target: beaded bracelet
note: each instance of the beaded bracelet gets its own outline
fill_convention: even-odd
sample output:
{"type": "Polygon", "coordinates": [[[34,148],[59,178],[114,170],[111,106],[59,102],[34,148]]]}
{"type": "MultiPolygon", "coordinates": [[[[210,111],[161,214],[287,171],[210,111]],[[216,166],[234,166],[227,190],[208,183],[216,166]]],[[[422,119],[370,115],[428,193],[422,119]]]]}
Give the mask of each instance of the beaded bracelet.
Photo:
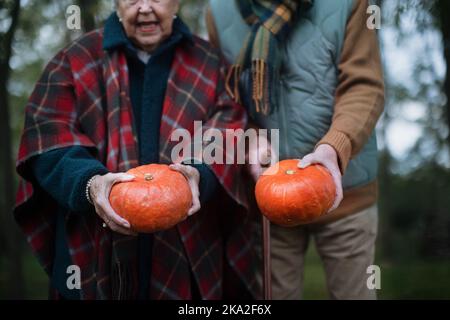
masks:
{"type": "Polygon", "coordinates": [[[96,177],[97,176],[92,176],[94,177],[91,177],[88,181],[86,185],[86,187],[85,191],[86,197],[89,203],[93,205],[93,202],[90,196],[90,188],[92,183],[96,177]]]}

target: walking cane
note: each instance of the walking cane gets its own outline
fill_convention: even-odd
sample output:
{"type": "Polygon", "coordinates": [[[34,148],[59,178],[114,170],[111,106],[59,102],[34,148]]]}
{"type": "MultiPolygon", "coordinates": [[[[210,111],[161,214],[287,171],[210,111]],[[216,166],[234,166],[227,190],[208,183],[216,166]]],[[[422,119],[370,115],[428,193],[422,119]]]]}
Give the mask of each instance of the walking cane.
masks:
{"type": "Polygon", "coordinates": [[[271,271],[271,263],[270,240],[270,221],[262,214],[263,240],[263,290],[264,300],[272,300],[272,292],[271,271]]]}

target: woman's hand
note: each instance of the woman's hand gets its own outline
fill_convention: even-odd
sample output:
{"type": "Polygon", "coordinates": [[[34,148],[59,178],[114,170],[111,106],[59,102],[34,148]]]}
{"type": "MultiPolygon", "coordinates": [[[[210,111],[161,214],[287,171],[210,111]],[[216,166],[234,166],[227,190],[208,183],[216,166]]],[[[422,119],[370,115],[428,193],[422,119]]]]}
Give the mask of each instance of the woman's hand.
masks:
{"type": "Polygon", "coordinates": [[[327,144],[321,144],[316,148],[314,152],[307,155],[303,157],[299,163],[298,168],[305,168],[310,165],[315,163],[320,164],[324,166],[328,169],[332,176],[336,187],[336,196],[333,205],[328,212],[330,212],[337,208],[341,202],[343,198],[342,180],[342,176],[338,165],[338,161],[337,154],[334,148],[327,144]]]}
{"type": "Polygon", "coordinates": [[[112,187],[115,183],[133,181],[134,176],[123,173],[109,173],[102,176],[98,175],[93,178],[89,191],[91,199],[95,208],[96,212],[109,228],[114,231],[126,235],[138,235],[130,229],[130,223],[118,215],[113,209],[110,204],[109,199],[110,192],[112,187]]]}
{"type": "Polygon", "coordinates": [[[249,139],[249,147],[246,159],[246,168],[248,172],[256,182],[260,176],[271,164],[272,158],[275,154],[270,143],[265,136],[260,136],[256,139],[249,139]]]}
{"type": "Polygon", "coordinates": [[[200,194],[199,189],[200,175],[199,171],[195,168],[191,166],[179,164],[173,164],[169,166],[173,170],[182,173],[187,180],[191,189],[192,197],[192,205],[188,213],[188,217],[199,211],[201,207],[199,198],[200,194]]]}

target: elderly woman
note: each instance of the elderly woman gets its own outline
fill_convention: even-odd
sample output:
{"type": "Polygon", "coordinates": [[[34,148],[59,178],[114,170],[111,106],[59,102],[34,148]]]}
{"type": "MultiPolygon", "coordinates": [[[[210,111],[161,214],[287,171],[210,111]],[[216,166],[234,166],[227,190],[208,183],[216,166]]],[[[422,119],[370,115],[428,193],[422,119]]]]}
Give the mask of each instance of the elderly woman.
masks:
{"type": "Polygon", "coordinates": [[[190,217],[172,229],[150,234],[133,234],[129,222],[120,217],[110,206],[108,195],[114,183],[134,179],[123,172],[139,165],[153,163],[172,163],[170,137],[173,130],[183,128],[193,133],[195,121],[202,121],[205,127],[214,127],[220,130],[244,128],[246,119],[243,109],[232,101],[224,90],[223,62],[208,43],[192,35],[186,25],[176,16],[179,6],[179,0],[116,0],[117,11],[106,20],[104,28],[85,35],[61,51],[51,60],[37,84],[26,107],[25,127],[20,147],[17,170],[21,177],[15,212],[16,219],[50,278],[53,297],[66,299],[219,299],[233,292],[223,286],[223,277],[229,285],[235,280],[238,288],[251,288],[251,267],[241,212],[244,204],[238,186],[237,165],[173,164],[172,169],[182,172],[188,181],[193,195],[190,217]],[[236,209],[226,213],[226,221],[234,221],[233,228],[226,228],[212,198],[220,197],[221,207],[231,210],[224,202],[236,209]],[[72,264],[80,268],[80,281],[75,281],[71,269],[72,264]]]}

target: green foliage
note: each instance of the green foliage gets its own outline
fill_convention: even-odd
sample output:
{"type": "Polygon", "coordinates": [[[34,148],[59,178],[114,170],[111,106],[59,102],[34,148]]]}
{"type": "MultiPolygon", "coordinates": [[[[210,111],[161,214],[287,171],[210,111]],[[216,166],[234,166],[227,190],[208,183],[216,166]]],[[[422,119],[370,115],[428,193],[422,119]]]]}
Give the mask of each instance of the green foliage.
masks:
{"type": "MultiPolygon", "coordinates": [[[[398,81],[389,69],[385,71],[387,95],[385,112],[380,130],[382,141],[386,145],[385,133],[390,124],[400,119],[419,125],[423,133],[405,156],[401,158],[394,158],[386,147],[380,155],[380,244],[379,248],[383,257],[389,261],[414,261],[431,257],[445,259],[450,258],[450,183],[450,166],[449,129],[450,123],[446,117],[448,113],[448,98],[450,94],[445,88],[446,79],[440,63],[432,54],[444,50],[443,43],[447,32],[442,22],[441,15],[449,5],[448,1],[435,0],[431,1],[414,0],[410,1],[383,1],[383,24],[396,39],[399,48],[408,47],[404,51],[414,63],[410,71],[411,78],[406,81],[398,81]],[[425,110],[423,116],[412,118],[407,107],[409,103],[420,104],[425,110]],[[442,36],[442,42],[437,41],[442,36]]],[[[449,64],[448,59],[442,54],[442,60],[449,64]]]]}
{"type": "Polygon", "coordinates": [[[385,180],[380,182],[380,190],[383,190],[383,194],[390,192],[380,199],[381,216],[380,223],[380,240],[384,257],[390,260],[403,261],[410,259],[417,259],[431,257],[450,258],[450,217],[448,213],[450,206],[450,184],[450,174],[447,170],[434,166],[425,166],[406,176],[392,175],[386,190],[385,180]]]}

